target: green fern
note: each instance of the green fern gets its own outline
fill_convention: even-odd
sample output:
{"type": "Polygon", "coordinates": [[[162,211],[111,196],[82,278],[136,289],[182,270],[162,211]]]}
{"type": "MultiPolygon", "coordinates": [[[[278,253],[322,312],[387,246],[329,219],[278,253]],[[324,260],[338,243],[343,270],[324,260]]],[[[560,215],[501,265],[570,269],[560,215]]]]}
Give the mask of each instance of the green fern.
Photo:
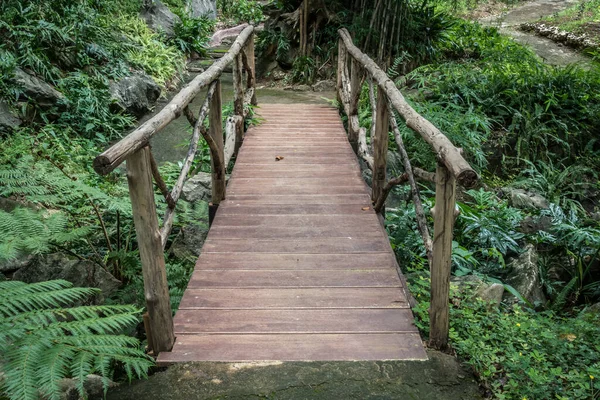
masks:
{"type": "Polygon", "coordinates": [[[141,350],[137,339],[120,334],[124,329],[137,323],[139,310],[130,305],[112,306],[88,306],[68,307],[69,304],[85,301],[89,297],[99,292],[96,288],[75,288],[67,281],[52,281],[30,284],[14,281],[0,283],[0,367],[4,374],[4,380],[0,382],[0,392],[13,400],[37,399],[39,394],[51,399],[59,399],[59,381],[66,377],[75,377],[80,395],[84,395],[83,385],[87,375],[94,373],[103,376],[106,390],[114,367],[116,363],[122,365],[129,379],[145,376],[154,362],[141,350]]]}

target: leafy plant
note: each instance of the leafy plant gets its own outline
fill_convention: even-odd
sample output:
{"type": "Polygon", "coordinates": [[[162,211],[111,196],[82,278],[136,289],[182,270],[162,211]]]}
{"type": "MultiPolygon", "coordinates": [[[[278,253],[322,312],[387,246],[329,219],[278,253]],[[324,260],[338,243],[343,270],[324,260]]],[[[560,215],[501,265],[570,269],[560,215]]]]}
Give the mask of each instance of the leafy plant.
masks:
{"type": "Polygon", "coordinates": [[[292,81],[298,83],[309,84],[313,83],[316,75],[315,65],[315,61],[312,57],[308,56],[300,56],[295,59],[293,64],[292,71],[292,81]]]}
{"type": "Polygon", "coordinates": [[[504,257],[510,252],[519,253],[520,249],[518,242],[524,235],[517,230],[523,217],[520,211],[508,206],[506,201],[500,201],[493,192],[470,190],[466,192],[473,200],[458,204],[461,213],[457,219],[455,232],[457,233],[456,240],[469,249],[474,249],[474,254],[479,254],[481,261],[485,261],[486,270],[493,272],[504,266],[504,257]]]}
{"type": "Polygon", "coordinates": [[[221,17],[233,21],[236,25],[245,22],[253,22],[257,23],[261,22],[264,18],[261,5],[256,0],[217,0],[217,6],[221,13],[221,17]]]}
{"type": "Polygon", "coordinates": [[[211,35],[214,28],[214,24],[213,20],[207,17],[195,18],[188,17],[186,13],[182,13],[180,23],[176,24],[174,28],[175,36],[172,40],[173,44],[183,52],[188,53],[195,52],[201,55],[205,55],[210,34],[211,35]]]}
{"type": "Polygon", "coordinates": [[[2,359],[0,366],[5,376],[0,381],[0,390],[12,400],[22,400],[37,399],[39,394],[51,399],[59,399],[59,381],[66,377],[74,377],[80,396],[84,395],[84,383],[88,374],[96,373],[102,376],[106,390],[113,370],[117,364],[125,370],[128,378],[145,377],[153,362],[141,349],[137,339],[119,333],[139,320],[139,310],[131,306],[69,306],[70,304],[82,302],[99,291],[91,288],[75,288],[67,281],[51,281],[29,284],[16,281],[0,282],[0,352],[2,359]]]}

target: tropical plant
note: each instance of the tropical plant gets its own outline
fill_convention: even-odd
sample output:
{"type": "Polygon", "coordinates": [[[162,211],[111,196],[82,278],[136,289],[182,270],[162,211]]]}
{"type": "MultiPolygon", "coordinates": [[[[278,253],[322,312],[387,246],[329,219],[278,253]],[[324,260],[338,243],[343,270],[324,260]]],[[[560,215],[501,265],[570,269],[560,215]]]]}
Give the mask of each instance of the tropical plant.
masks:
{"type": "Polygon", "coordinates": [[[131,306],[71,306],[82,302],[100,291],[92,288],[75,288],[67,281],[51,281],[29,284],[16,281],[0,282],[0,368],[4,374],[0,384],[0,391],[13,400],[35,400],[40,395],[50,399],[59,399],[60,380],[66,377],[74,377],[79,394],[84,396],[84,385],[87,375],[94,373],[103,376],[105,391],[115,367],[122,368],[129,379],[136,377],[145,377],[153,362],[141,349],[138,339],[120,334],[125,329],[139,321],[139,310],[131,306]]]}

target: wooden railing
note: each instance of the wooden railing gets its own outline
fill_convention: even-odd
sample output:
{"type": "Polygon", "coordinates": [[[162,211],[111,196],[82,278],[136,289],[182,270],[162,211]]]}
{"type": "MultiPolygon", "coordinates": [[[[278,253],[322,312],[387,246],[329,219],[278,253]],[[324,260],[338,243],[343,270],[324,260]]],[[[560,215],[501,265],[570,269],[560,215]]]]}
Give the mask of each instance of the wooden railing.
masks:
{"type": "Polygon", "coordinates": [[[127,136],[95,158],[93,165],[97,173],[105,176],[126,160],[128,184],[142,265],[147,313],[145,322],[149,346],[156,353],[171,350],[174,340],[173,322],[167,283],[163,250],[172,227],[175,209],[195,157],[201,135],[210,147],[212,175],[212,196],[209,208],[209,222],[213,218],[219,204],[226,197],[226,167],[241,145],[244,133],[244,119],[247,114],[248,104],[256,105],[255,87],[254,26],[248,26],[240,34],[227,53],[204,72],[196,77],[185,87],[158,113],[127,136]],[[150,139],[162,129],[181,115],[185,115],[193,128],[192,139],[177,182],[170,192],[160,175],[149,146],[150,139]],[[227,119],[224,140],[222,126],[222,109],[220,76],[229,64],[233,64],[234,102],[234,116],[227,119]],[[153,178],[163,195],[168,206],[163,219],[162,229],[159,227],[154,198],[153,178]],[[208,87],[207,96],[196,118],[188,106],[203,89],[208,87]],[[203,123],[208,115],[209,122],[208,130],[203,123]],[[243,75],[244,69],[247,76],[244,84],[243,75]]]}
{"type": "Polygon", "coordinates": [[[393,186],[403,183],[410,183],[417,217],[417,223],[425,246],[431,273],[430,340],[431,347],[442,349],[447,346],[449,327],[449,282],[451,267],[453,228],[455,217],[455,188],[456,182],[467,188],[473,187],[479,178],[460,152],[441,131],[419,114],[408,104],[395,84],[377,64],[355,46],[347,29],[340,29],[337,80],[338,99],[348,117],[348,138],[355,152],[362,158],[372,171],[372,199],[376,212],[383,213],[386,198],[393,186]],[[395,112],[401,117],[407,126],[417,133],[430,145],[438,160],[436,172],[431,173],[412,167],[398,128],[395,112]],[[403,162],[405,174],[387,181],[386,176],[386,160],[388,145],[388,132],[391,126],[403,162]],[[434,182],[436,187],[435,206],[430,210],[434,220],[434,234],[431,240],[416,179],[434,182]],[[373,123],[370,133],[372,151],[367,142],[367,130],[359,126],[358,103],[362,85],[368,77],[373,123]],[[377,99],[375,100],[374,86],[377,86],[377,99]]]}

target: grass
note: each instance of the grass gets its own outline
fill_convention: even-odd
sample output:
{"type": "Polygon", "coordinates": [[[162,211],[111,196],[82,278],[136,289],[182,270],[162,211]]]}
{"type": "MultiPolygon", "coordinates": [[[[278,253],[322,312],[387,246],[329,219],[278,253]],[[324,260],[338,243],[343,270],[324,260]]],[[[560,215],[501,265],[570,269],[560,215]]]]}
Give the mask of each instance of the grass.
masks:
{"type": "Polygon", "coordinates": [[[560,29],[580,35],[586,34],[591,39],[597,42],[600,42],[600,0],[581,0],[579,3],[570,7],[565,10],[555,14],[542,20],[544,22],[556,26],[560,29]]]}

